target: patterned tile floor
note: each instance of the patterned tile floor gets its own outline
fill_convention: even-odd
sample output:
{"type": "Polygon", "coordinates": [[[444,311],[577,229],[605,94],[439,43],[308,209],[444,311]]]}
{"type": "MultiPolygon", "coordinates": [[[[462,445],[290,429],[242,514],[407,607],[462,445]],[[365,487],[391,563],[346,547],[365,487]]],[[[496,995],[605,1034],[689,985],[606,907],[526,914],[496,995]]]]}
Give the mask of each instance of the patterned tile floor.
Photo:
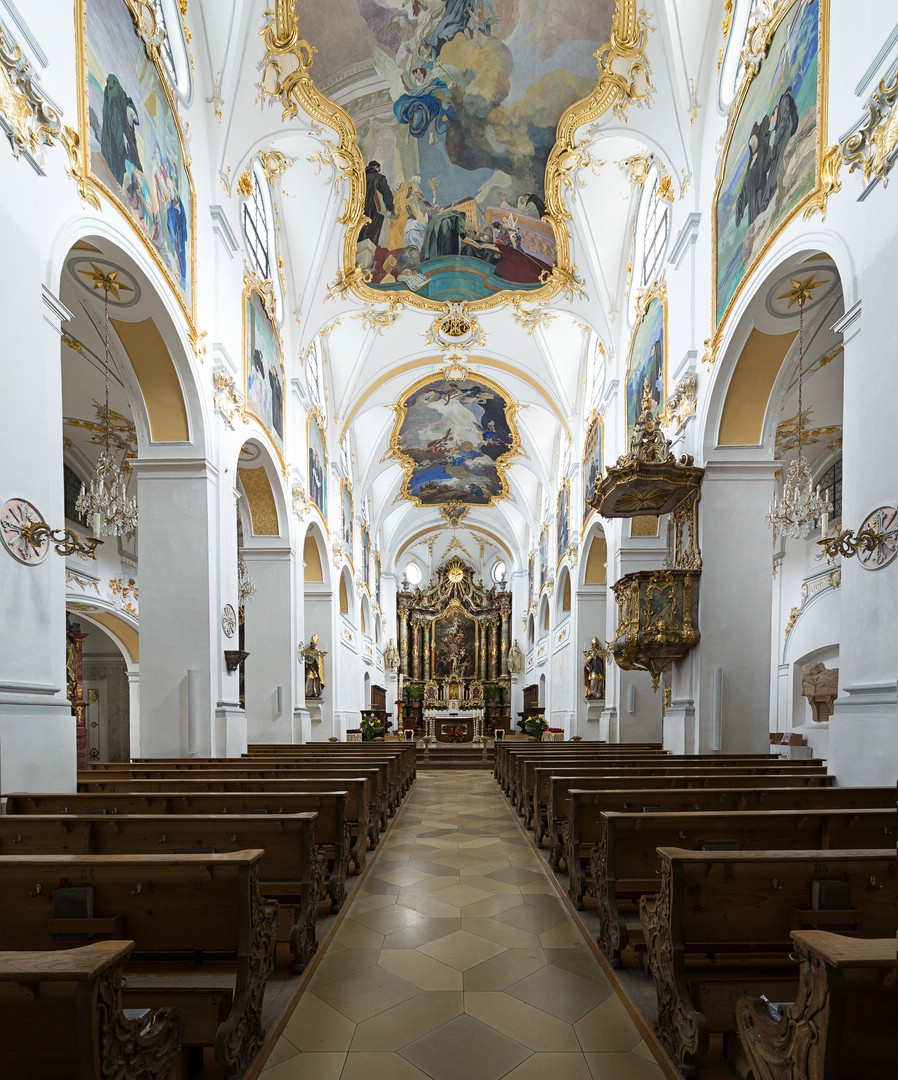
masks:
{"type": "Polygon", "coordinates": [[[422,772],[322,959],[261,1074],[264,1080],[639,1080],[662,1080],[663,1074],[545,874],[488,773],[482,771],[422,772]]]}

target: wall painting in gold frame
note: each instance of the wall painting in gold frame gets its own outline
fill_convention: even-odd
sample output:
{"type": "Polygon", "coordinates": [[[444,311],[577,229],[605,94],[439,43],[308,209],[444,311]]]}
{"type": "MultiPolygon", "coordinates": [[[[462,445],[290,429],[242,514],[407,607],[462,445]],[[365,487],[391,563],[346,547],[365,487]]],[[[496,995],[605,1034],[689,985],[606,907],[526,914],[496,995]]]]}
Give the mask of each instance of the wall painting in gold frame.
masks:
{"type": "Polygon", "coordinates": [[[190,159],[175,100],[160,58],[161,34],[156,26],[153,6],[141,0],[75,0],[80,143],[84,150],[79,159],[79,186],[89,199],[91,191],[102,193],[127,218],[169,284],[185,316],[191,346],[197,351],[200,336],[196,329],[196,202],[190,159]]]}
{"type": "Polygon", "coordinates": [[[274,314],[274,299],[271,283],[246,275],[242,297],[244,368],[244,413],[256,419],[265,430],[276,449],[284,470],[285,392],[286,380],[280,336],[274,314]]]}
{"type": "Polygon", "coordinates": [[[642,407],[643,384],[647,378],[653,407],[653,415],[657,417],[664,410],[667,399],[668,344],[667,321],[667,298],[665,285],[655,284],[640,292],[637,298],[637,319],[631,339],[628,359],[626,389],[626,438],[628,443],[642,407]]]}
{"type": "Polygon", "coordinates": [[[828,59],[828,0],[780,0],[767,23],[758,23],[752,30],[746,48],[747,71],[730,111],[715,187],[712,222],[712,337],[706,342],[705,363],[713,364],[725,323],[747,280],[785,227],[803,210],[806,216],[818,209],[824,213],[827,197],[840,186],[825,153],[827,121],[826,98],[828,59]]]}

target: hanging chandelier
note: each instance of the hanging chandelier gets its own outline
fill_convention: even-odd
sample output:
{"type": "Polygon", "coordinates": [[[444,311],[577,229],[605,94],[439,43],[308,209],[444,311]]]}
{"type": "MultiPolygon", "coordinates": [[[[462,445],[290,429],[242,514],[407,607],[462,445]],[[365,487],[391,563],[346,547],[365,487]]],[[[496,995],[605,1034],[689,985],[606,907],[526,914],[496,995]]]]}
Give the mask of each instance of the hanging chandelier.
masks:
{"type": "Polygon", "coordinates": [[[803,400],[802,396],[803,376],[803,312],[805,303],[822,283],[814,281],[814,274],[803,281],[793,279],[791,290],[777,298],[788,299],[790,309],[796,302],[799,307],[799,351],[797,431],[798,455],[788,466],[783,491],[772,500],[766,519],[773,529],[775,541],[778,537],[806,538],[818,519],[826,519],[833,508],[825,495],[821,496],[818,486],[815,490],[809,464],[803,455],[803,400]]]}
{"type": "Polygon", "coordinates": [[[247,564],[241,551],[238,555],[237,567],[238,571],[238,599],[241,606],[245,605],[248,600],[256,593],[256,587],[254,581],[249,577],[247,564]]]}
{"type": "Polygon", "coordinates": [[[93,279],[95,288],[104,290],[104,381],[105,385],[104,446],[99,455],[89,490],[83,483],[75,504],[76,509],[87,523],[92,524],[94,537],[98,539],[102,535],[133,535],[138,522],[137,497],[128,498],[126,487],[126,480],[110,449],[111,437],[111,421],[109,403],[109,329],[108,300],[110,289],[117,294],[120,288],[128,288],[117,280],[116,271],[106,274],[96,274],[93,279]]]}

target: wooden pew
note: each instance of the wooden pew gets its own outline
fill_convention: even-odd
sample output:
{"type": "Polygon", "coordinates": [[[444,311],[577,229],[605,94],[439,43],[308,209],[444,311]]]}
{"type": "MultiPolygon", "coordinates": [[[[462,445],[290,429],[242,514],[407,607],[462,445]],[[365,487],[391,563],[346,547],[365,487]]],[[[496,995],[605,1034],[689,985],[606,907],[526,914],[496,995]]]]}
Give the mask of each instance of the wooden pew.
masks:
{"type": "Polygon", "coordinates": [[[415,743],[398,742],[392,743],[314,743],[295,746],[284,744],[250,744],[245,759],[292,758],[314,750],[321,751],[333,758],[337,758],[354,753],[395,756],[399,758],[403,782],[403,794],[407,793],[415,780],[417,755],[415,743]]]}
{"type": "MultiPolygon", "coordinates": [[[[737,771],[747,774],[761,772],[770,774],[797,773],[804,775],[825,774],[826,768],[818,762],[794,762],[769,756],[765,758],[735,756],[731,757],[712,755],[706,758],[679,758],[671,756],[649,762],[632,760],[615,762],[627,770],[643,766],[654,771],[680,765],[683,772],[695,770],[708,775],[730,771],[737,771]]],[[[548,831],[553,777],[574,774],[580,776],[601,775],[608,767],[608,763],[591,760],[572,770],[568,761],[556,767],[539,765],[528,770],[527,782],[530,788],[524,803],[529,807],[530,819],[528,823],[534,828],[536,842],[541,847],[548,831]]]]}
{"type": "Polygon", "coordinates": [[[136,948],[123,966],[129,984],[123,995],[124,1004],[150,1007],[179,1006],[184,1012],[183,1043],[191,1046],[214,1045],[215,1060],[228,1076],[240,1076],[260,1048],[264,1037],[262,1007],[265,985],[274,968],[278,917],[278,903],[263,899],[259,889],[260,849],[223,854],[98,856],[91,855],[0,856],[0,950],[47,950],[63,935],[87,933],[134,940],[136,948]],[[64,885],[92,888],[93,918],[57,919],[54,913],[54,892],[64,885]],[[228,976],[233,989],[197,984],[197,974],[228,976]],[[141,986],[141,975],[151,977],[141,986]]]}
{"type": "Polygon", "coordinates": [[[365,866],[369,827],[367,793],[368,781],[363,778],[341,780],[344,791],[330,791],[331,782],[305,779],[302,791],[277,792],[237,791],[217,792],[184,790],[142,794],[133,792],[51,793],[9,793],[0,797],[6,801],[6,814],[167,814],[287,813],[316,812],[323,831],[317,835],[318,842],[329,846],[326,828],[334,813],[334,863],[328,890],[333,904],[342,903],[345,893],[345,876],[351,864],[356,875],[365,866]],[[342,829],[339,823],[341,794],[346,795],[342,805],[342,829]],[[330,808],[330,798],[337,796],[337,804],[330,808]]]}
{"type": "Polygon", "coordinates": [[[496,755],[495,774],[497,781],[506,793],[510,794],[507,785],[509,771],[516,756],[523,752],[552,754],[562,752],[593,752],[597,750],[608,752],[622,751],[632,753],[645,750],[660,753],[665,753],[660,743],[638,743],[612,744],[596,741],[537,743],[539,742],[527,740],[522,743],[503,741],[496,744],[496,755]]]}
{"type": "Polygon", "coordinates": [[[599,928],[596,941],[614,967],[621,967],[621,951],[631,942],[631,930],[618,903],[622,900],[638,903],[639,896],[658,892],[660,862],[656,849],[672,845],[695,850],[725,850],[724,845],[734,845],[738,850],[843,849],[874,849],[895,844],[898,822],[894,808],[868,809],[814,809],[805,807],[792,810],[689,811],[680,813],[634,813],[603,811],[599,841],[591,849],[591,871],[599,928]]]}
{"type": "Polygon", "coordinates": [[[805,804],[814,805],[821,792],[844,791],[848,794],[827,795],[821,805],[837,807],[882,807],[894,801],[892,789],[835,789],[833,776],[807,775],[725,774],[713,776],[682,775],[678,777],[598,778],[553,778],[553,785],[558,787],[554,801],[561,807],[563,860],[569,876],[569,892],[576,905],[580,907],[588,879],[588,868],[591,849],[600,836],[602,810],[630,811],[650,807],[674,810],[713,808],[728,809],[753,808],[799,808],[805,804]],[[722,792],[729,789],[751,790],[752,796],[734,796],[736,803],[727,802],[722,792]],[[704,789],[709,793],[700,797],[696,791],[704,789]],[[566,798],[561,798],[561,791],[568,786],[566,798]]]}
{"type": "Polygon", "coordinates": [[[178,854],[238,851],[256,847],[265,850],[259,865],[259,886],[263,896],[279,901],[282,930],[278,939],[288,941],[296,974],[302,971],[317,949],[316,921],[325,890],[325,858],[316,850],[314,833],[317,814],[311,813],[279,815],[190,815],[140,816],[133,815],[99,816],[52,815],[0,816],[0,855],[78,854],[83,855],[178,854]]]}
{"type": "MultiPolygon", "coordinates": [[[[527,764],[532,762],[547,766],[558,765],[566,761],[578,768],[590,764],[595,758],[595,763],[610,762],[622,762],[626,759],[633,759],[637,761],[663,759],[671,756],[661,750],[637,748],[610,747],[594,751],[577,750],[573,753],[560,751],[530,750],[522,748],[509,754],[506,766],[505,791],[512,804],[521,813],[524,804],[525,772],[527,764]]],[[[533,747],[552,746],[553,744],[534,744],[533,747]]]]}
{"type": "Polygon", "coordinates": [[[876,937],[894,936],[898,909],[898,864],[894,846],[886,850],[699,852],[660,847],[661,877],[659,893],[641,897],[640,916],[659,1008],[654,1032],[683,1074],[695,1075],[697,1056],[708,1052],[710,1033],[733,1034],[736,1030],[735,1003],[740,996],[774,992],[779,1000],[796,997],[797,971],[788,958],[793,945],[789,932],[796,929],[830,928],[876,937]],[[838,911],[812,910],[814,881],[847,881],[850,886],[850,908],[838,911]]]}
{"type": "Polygon", "coordinates": [[[898,1061],[898,962],[895,938],[858,939],[823,931],[792,931],[799,968],[799,985],[796,1000],[775,1006],[765,997],[742,997],[735,1006],[740,1043],[757,1080],[861,1080],[882,1075],[898,1061]]]}
{"type": "Polygon", "coordinates": [[[0,1075],[15,1080],[46,1080],[62,1076],[75,1080],[102,1080],[121,1075],[122,1063],[129,1063],[129,1076],[164,1079],[176,1068],[183,1018],[177,1009],[160,1009],[145,1028],[124,1013],[121,997],[123,966],[134,945],[134,941],[102,941],[67,950],[0,952],[0,1075]]]}
{"type": "MultiPolygon", "coordinates": [[[[108,785],[138,781],[179,779],[183,777],[225,783],[235,781],[259,781],[258,790],[267,790],[269,782],[291,780],[296,791],[302,788],[295,781],[310,779],[329,779],[331,788],[339,787],[339,782],[348,777],[364,776],[370,780],[369,813],[369,839],[372,847],[376,847],[380,831],[385,830],[390,813],[389,804],[390,798],[385,767],[369,762],[348,762],[338,765],[313,762],[306,765],[290,765],[279,767],[271,765],[249,766],[233,763],[226,765],[206,765],[183,762],[157,767],[135,767],[119,763],[114,767],[78,772],[78,790],[125,790],[120,786],[115,788],[108,785]]],[[[217,790],[227,790],[223,785],[217,790]]]]}
{"type": "Polygon", "coordinates": [[[94,795],[102,793],[159,794],[185,794],[205,791],[226,794],[249,793],[265,793],[272,796],[293,792],[302,793],[319,790],[330,790],[337,786],[346,789],[350,797],[346,813],[351,814],[350,806],[355,785],[361,780],[364,790],[357,817],[358,827],[353,846],[354,859],[358,870],[365,864],[365,850],[375,848],[379,840],[378,822],[379,816],[373,796],[371,775],[359,775],[335,777],[331,776],[303,775],[277,779],[230,777],[224,778],[182,771],[171,776],[153,779],[137,779],[121,777],[117,779],[101,779],[79,782],[79,792],[94,795]]]}

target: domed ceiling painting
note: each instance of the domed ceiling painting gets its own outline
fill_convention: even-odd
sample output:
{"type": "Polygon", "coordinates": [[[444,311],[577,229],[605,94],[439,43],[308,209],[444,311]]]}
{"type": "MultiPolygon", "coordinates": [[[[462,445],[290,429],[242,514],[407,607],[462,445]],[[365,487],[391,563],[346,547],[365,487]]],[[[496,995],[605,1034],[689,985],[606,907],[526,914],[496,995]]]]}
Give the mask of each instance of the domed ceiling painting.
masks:
{"type": "MultiPolygon", "coordinates": [[[[595,53],[610,39],[617,9],[614,0],[330,0],[325,4],[302,0],[296,4],[299,34],[314,51],[308,73],[315,85],[336,107],[337,126],[353,120],[364,173],[364,221],[350,221],[347,245],[375,298],[393,294],[406,301],[482,303],[505,294],[539,291],[557,263],[566,263],[567,250],[557,178],[547,186],[547,169],[562,116],[578,124],[598,115],[599,64],[595,53]]],[[[618,0],[630,13],[631,0],[618,0]]]]}

